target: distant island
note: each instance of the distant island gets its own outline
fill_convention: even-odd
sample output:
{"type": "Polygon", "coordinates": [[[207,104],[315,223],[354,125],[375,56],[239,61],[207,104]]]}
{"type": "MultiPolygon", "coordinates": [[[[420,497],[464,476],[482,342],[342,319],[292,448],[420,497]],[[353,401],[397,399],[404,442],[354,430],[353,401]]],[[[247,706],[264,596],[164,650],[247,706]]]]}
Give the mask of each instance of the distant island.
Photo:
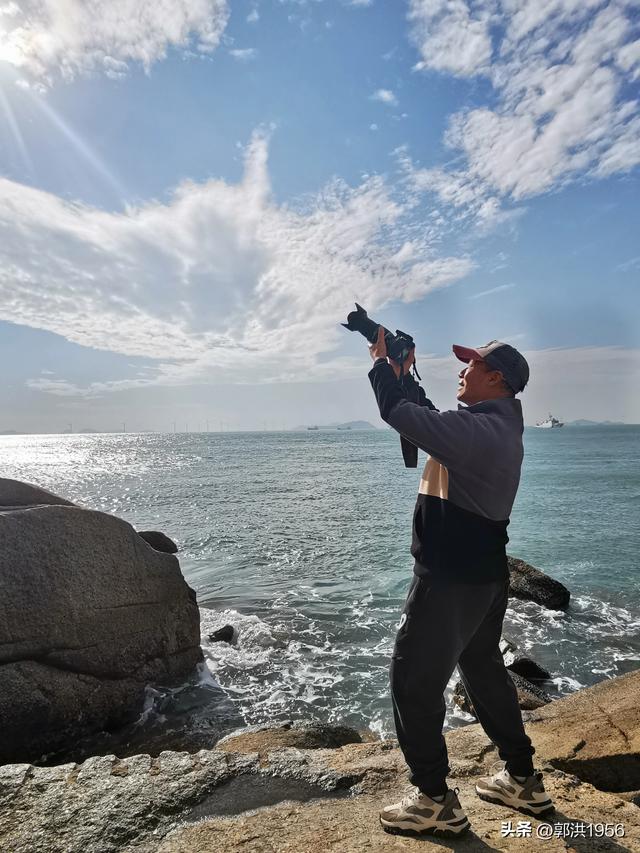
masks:
{"type": "Polygon", "coordinates": [[[626,422],[605,420],[603,421],[596,421],[584,419],[579,419],[565,423],[566,426],[582,427],[595,426],[604,426],[609,425],[613,426],[628,425],[624,423],[626,422]]]}
{"type": "Polygon", "coordinates": [[[311,424],[313,425],[302,425],[294,427],[291,431],[314,431],[325,430],[336,431],[376,430],[378,429],[367,421],[358,420],[344,423],[333,423],[321,425],[311,424]]]}

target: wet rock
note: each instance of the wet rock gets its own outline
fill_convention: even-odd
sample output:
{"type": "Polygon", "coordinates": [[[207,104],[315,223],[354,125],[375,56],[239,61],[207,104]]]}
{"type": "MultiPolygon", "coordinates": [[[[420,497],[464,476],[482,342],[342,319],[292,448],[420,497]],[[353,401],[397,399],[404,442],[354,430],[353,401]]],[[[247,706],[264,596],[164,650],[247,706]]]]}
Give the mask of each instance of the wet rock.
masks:
{"type": "Polygon", "coordinates": [[[515,658],[511,663],[506,665],[511,672],[521,676],[529,681],[543,680],[547,680],[551,679],[551,675],[546,669],[530,658],[523,656],[515,658]]]}
{"type": "Polygon", "coordinates": [[[160,531],[138,531],[138,535],[140,536],[157,551],[164,553],[173,554],[178,553],[178,548],[174,541],[160,531]]]}
{"type": "MultiPolygon", "coordinates": [[[[552,701],[552,697],[540,688],[514,672],[510,672],[511,677],[515,685],[517,690],[519,706],[523,710],[535,710],[552,701]]],[[[452,697],[453,701],[461,710],[476,717],[475,711],[462,681],[458,681],[455,686],[452,697]]]]}
{"type": "Polygon", "coordinates": [[[226,642],[234,645],[237,641],[238,635],[237,629],[230,625],[226,625],[209,634],[208,637],[209,641],[214,642],[226,642]]]}
{"type": "Polygon", "coordinates": [[[514,672],[509,673],[517,689],[519,705],[522,710],[534,710],[553,701],[551,696],[538,686],[514,672]]]}
{"type": "Polygon", "coordinates": [[[127,522],[104,513],[80,508],[29,485],[0,479],[0,507],[15,506],[0,513],[0,727],[0,762],[38,760],[44,754],[67,748],[91,732],[118,727],[134,718],[142,708],[145,686],[150,683],[169,684],[184,680],[201,658],[199,643],[199,614],[194,593],[184,581],[176,557],[153,550],[127,522]],[[18,499],[26,503],[14,506],[18,499]]]}
{"type": "Polygon", "coordinates": [[[510,577],[510,587],[509,592],[510,596],[525,600],[529,600],[553,610],[564,610],[569,606],[570,592],[564,585],[523,561],[509,556],[508,561],[510,577]]]}
{"type": "Polygon", "coordinates": [[[285,747],[292,747],[298,749],[317,749],[336,748],[353,743],[361,743],[363,739],[361,734],[354,729],[344,726],[338,726],[320,723],[296,724],[289,721],[277,727],[269,726],[252,726],[230,734],[218,741],[215,748],[230,752],[256,752],[263,754],[269,751],[285,747]]]}

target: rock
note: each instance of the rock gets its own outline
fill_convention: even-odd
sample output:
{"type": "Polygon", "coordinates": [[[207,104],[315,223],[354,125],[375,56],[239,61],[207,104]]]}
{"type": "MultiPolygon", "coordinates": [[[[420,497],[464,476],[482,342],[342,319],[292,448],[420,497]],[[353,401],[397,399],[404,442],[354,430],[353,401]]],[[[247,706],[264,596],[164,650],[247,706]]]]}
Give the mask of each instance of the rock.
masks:
{"type": "Polygon", "coordinates": [[[519,705],[522,710],[534,710],[552,701],[552,697],[539,687],[520,675],[514,672],[509,673],[517,689],[519,705]]]}
{"type": "Polygon", "coordinates": [[[561,583],[521,560],[508,556],[508,561],[510,576],[510,596],[517,598],[532,601],[553,610],[563,610],[568,607],[570,596],[569,590],[561,583]]]}
{"type": "Polygon", "coordinates": [[[160,531],[138,531],[138,535],[140,536],[157,551],[164,553],[173,554],[178,553],[178,548],[174,541],[160,531]]]}
{"type": "Polygon", "coordinates": [[[536,749],[540,757],[546,759],[558,769],[571,773],[601,789],[609,791],[640,791],[640,669],[619,677],[602,682],[590,688],[580,690],[561,700],[556,700],[530,716],[529,733],[536,738],[536,749]]]}
{"type": "MultiPolygon", "coordinates": [[[[153,550],[126,522],[106,514],[64,504],[24,506],[0,512],[0,716],[0,762],[37,760],[44,754],[68,748],[90,732],[116,727],[136,717],[142,707],[145,685],[150,683],[171,684],[184,679],[202,658],[199,643],[199,613],[194,593],[183,579],[177,558],[153,550]]],[[[0,480],[0,504],[46,498],[47,493],[14,481],[0,480]]]]}
{"type": "MultiPolygon", "coordinates": [[[[236,740],[237,750],[203,750],[195,754],[164,752],[156,760],[142,754],[122,761],[110,756],[52,768],[12,765],[0,768],[0,849],[17,853],[221,853],[316,853],[320,849],[345,853],[387,853],[391,850],[442,853],[441,839],[393,839],[380,829],[377,814],[382,804],[395,801],[410,790],[402,752],[391,742],[350,743],[336,749],[280,747],[247,753],[251,741],[236,740]]],[[[624,825],[625,838],[575,839],[580,853],[614,853],[640,849],[640,824],[637,806],[621,795],[599,790],[570,772],[550,768],[565,757],[573,736],[572,727],[586,721],[587,739],[581,750],[596,751],[598,741],[607,755],[620,746],[608,721],[620,713],[631,752],[636,755],[640,730],[637,707],[640,673],[634,673],[559,700],[534,713],[537,720],[527,726],[535,745],[537,766],[545,768],[545,786],[557,804],[554,824],[624,825]]],[[[472,831],[455,846],[470,853],[484,853],[488,850],[524,850],[543,853],[564,853],[572,839],[537,834],[538,820],[530,819],[532,834],[519,840],[502,836],[505,821],[517,826],[522,814],[480,801],[473,789],[478,776],[489,771],[499,757],[479,725],[473,724],[446,733],[453,782],[460,790],[460,799],[472,823],[472,831]]],[[[291,731],[294,726],[281,726],[273,732],[291,731]]],[[[261,728],[265,747],[269,729],[261,728]]]]}
{"type": "MultiPolygon", "coordinates": [[[[523,710],[535,710],[552,701],[552,697],[526,679],[516,673],[510,671],[510,675],[516,686],[517,690],[519,706],[523,710]]],[[[471,702],[462,681],[456,682],[452,696],[454,703],[464,711],[474,716],[476,716],[471,702]]]]}
{"type": "Polygon", "coordinates": [[[338,748],[350,743],[360,743],[364,740],[356,730],[349,727],[318,723],[298,724],[287,722],[278,727],[257,725],[245,728],[224,737],[216,744],[216,748],[229,752],[258,753],[262,754],[278,748],[289,747],[304,749],[338,748]]]}
{"type": "Polygon", "coordinates": [[[461,680],[459,680],[455,683],[452,695],[452,700],[461,710],[470,715],[475,716],[474,710],[465,688],[461,680]]]}
{"type": "Polygon", "coordinates": [[[208,639],[212,642],[225,642],[235,644],[238,637],[238,632],[232,625],[226,625],[208,635],[208,639]]]}
{"type": "Polygon", "coordinates": [[[516,657],[513,662],[506,665],[511,672],[521,676],[529,681],[542,680],[547,680],[551,679],[551,674],[539,664],[530,658],[523,656],[521,657],[516,657]]]}

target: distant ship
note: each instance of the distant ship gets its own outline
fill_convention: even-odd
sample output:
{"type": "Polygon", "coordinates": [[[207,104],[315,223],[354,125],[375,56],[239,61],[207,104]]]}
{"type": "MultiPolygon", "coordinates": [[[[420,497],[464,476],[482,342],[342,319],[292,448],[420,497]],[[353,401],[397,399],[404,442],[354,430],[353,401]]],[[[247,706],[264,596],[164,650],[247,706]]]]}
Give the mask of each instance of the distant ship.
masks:
{"type": "Polygon", "coordinates": [[[550,413],[547,419],[543,421],[536,424],[536,427],[541,428],[556,428],[563,427],[564,423],[554,417],[550,413]]]}
{"type": "Polygon", "coordinates": [[[307,430],[311,431],[315,431],[319,430],[319,427],[317,426],[309,426],[308,425],[307,430]]]}
{"type": "Polygon", "coordinates": [[[347,425],[348,426],[339,426],[336,428],[338,431],[342,431],[346,430],[347,431],[352,429],[352,427],[347,425]]]}

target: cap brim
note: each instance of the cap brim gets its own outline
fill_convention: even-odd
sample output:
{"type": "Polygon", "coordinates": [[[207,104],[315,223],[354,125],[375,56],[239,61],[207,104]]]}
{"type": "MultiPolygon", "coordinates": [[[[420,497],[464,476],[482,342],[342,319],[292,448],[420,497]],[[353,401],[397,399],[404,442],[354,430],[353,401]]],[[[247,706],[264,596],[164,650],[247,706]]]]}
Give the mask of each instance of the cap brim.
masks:
{"type": "Polygon", "coordinates": [[[483,360],[482,356],[477,349],[470,348],[458,345],[453,345],[452,349],[457,358],[462,361],[467,363],[472,360],[483,360]]]}

